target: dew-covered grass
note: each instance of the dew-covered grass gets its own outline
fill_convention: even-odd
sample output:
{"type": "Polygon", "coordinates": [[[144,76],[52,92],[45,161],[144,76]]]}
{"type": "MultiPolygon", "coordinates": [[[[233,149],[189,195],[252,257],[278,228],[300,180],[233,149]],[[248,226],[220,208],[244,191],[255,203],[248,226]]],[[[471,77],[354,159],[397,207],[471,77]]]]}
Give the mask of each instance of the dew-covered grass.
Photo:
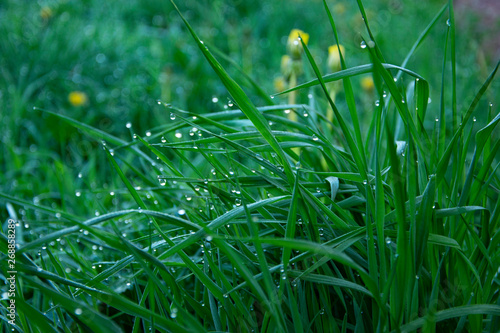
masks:
{"type": "Polygon", "coordinates": [[[38,4],[10,3],[0,7],[1,29],[5,32],[0,63],[2,79],[2,147],[0,199],[4,232],[0,234],[3,276],[8,277],[7,220],[16,220],[16,326],[8,325],[8,294],[1,294],[2,331],[37,332],[401,332],[499,331],[500,203],[498,112],[497,62],[476,64],[472,56],[463,52],[468,36],[459,34],[451,2],[383,7],[384,1],[365,4],[358,2],[293,2],[288,5],[263,2],[259,8],[245,2],[182,3],[130,2],[89,6],[73,2],[38,4]]]}

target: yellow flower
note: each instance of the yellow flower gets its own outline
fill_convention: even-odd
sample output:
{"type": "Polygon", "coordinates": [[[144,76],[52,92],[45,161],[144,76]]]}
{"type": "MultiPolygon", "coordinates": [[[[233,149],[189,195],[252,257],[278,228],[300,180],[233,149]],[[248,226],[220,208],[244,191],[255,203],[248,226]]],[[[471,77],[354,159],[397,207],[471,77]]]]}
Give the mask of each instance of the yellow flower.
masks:
{"type": "Polygon", "coordinates": [[[341,64],[339,50],[340,47],[340,53],[341,51],[343,58],[345,55],[345,49],[341,44],[339,48],[337,45],[333,45],[328,48],[328,58],[327,62],[329,70],[333,72],[337,72],[337,71],[341,70],[341,64]]]}
{"type": "Polygon", "coordinates": [[[40,17],[45,21],[49,20],[53,15],[53,13],[50,7],[45,6],[40,9],[40,17]]]}
{"type": "Polygon", "coordinates": [[[274,87],[275,91],[280,92],[284,91],[286,88],[286,83],[285,79],[281,76],[274,79],[274,87]]]}
{"type": "Polygon", "coordinates": [[[361,86],[366,92],[370,92],[373,91],[374,87],[374,82],[372,77],[370,76],[366,76],[361,79],[361,86]]]}
{"type": "Polygon", "coordinates": [[[72,91],[68,96],[68,100],[73,106],[78,107],[83,105],[87,103],[88,99],[87,95],[83,92],[79,91],[72,91]]]}
{"type": "Polygon", "coordinates": [[[290,57],[295,60],[300,59],[303,49],[300,39],[299,41],[299,37],[301,37],[304,44],[307,44],[309,39],[309,34],[306,33],[301,30],[297,29],[293,29],[290,33],[288,38],[287,45],[287,50],[290,57]]]}

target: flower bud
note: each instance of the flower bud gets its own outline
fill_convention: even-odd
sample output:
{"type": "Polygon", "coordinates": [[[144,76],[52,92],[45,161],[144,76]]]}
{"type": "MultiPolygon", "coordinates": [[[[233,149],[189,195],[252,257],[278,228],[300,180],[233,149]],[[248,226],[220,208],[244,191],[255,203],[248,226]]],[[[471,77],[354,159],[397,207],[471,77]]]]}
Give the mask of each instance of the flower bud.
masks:
{"type": "Polygon", "coordinates": [[[336,46],[338,45],[333,45],[328,48],[328,58],[327,62],[329,70],[333,72],[336,72],[341,70],[341,64],[339,50],[339,47],[343,57],[345,53],[345,49],[342,45],[336,46]]]}
{"type": "Polygon", "coordinates": [[[292,61],[291,57],[287,55],[283,55],[281,59],[281,72],[282,74],[285,78],[286,79],[289,77],[292,72],[292,61]]]}
{"type": "Polygon", "coordinates": [[[46,6],[40,9],[40,17],[45,21],[49,20],[53,15],[53,12],[51,8],[46,6]]]}
{"type": "Polygon", "coordinates": [[[361,87],[362,87],[364,91],[369,92],[373,91],[374,87],[374,82],[372,77],[370,76],[366,76],[361,79],[361,87]]]}
{"type": "Polygon", "coordinates": [[[274,88],[276,92],[281,92],[285,90],[286,88],[286,83],[285,79],[281,76],[280,76],[274,79],[274,88]]]}
{"type": "Polygon", "coordinates": [[[287,50],[289,55],[292,59],[297,60],[301,58],[301,54],[303,50],[302,44],[299,38],[300,37],[304,43],[305,44],[307,44],[309,39],[309,34],[306,33],[298,29],[293,29],[290,33],[287,43],[287,50]]]}
{"type": "Polygon", "coordinates": [[[78,107],[83,105],[87,103],[88,99],[87,95],[83,92],[79,91],[72,91],[68,96],[68,100],[73,106],[78,107]]]}

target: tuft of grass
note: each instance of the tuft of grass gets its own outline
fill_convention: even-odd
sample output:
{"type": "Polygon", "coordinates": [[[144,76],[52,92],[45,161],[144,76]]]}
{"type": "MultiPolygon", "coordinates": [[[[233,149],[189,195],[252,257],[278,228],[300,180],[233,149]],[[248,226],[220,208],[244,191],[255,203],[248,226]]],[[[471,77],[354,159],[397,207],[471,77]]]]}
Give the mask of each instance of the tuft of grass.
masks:
{"type": "MultiPolygon", "coordinates": [[[[194,332],[217,331],[242,332],[347,332],[478,331],[497,332],[499,328],[500,204],[499,140],[496,128],[500,119],[493,104],[483,102],[500,64],[494,65],[469,104],[461,109],[457,92],[456,34],[452,2],[442,7],[418,37],[400,65],[391,63],[390,49],[380,44],[363,2],[356,1],[366,31],[361,36],[369,63],[352,66],[341,55],[342,71],[324,74],[311,45],[300,40],[304,53],[303,66],[309,77],[302,83],[269,98],[249,74],[243,79],[267,105],[259,106],[217,58],[222,53],[200,39],[184,13],[171,1],[195,43],[231,97],[223,111],[202,113],[158,100],[166,120],[143,136],[132,131],[130,140],[44,106],[33,111],[40,119],[50,119],[82,132],[103,149],[89,155],[90,165],[70,194],[64,163],[56,159],[52,181],[60,187],[60,196],[49,193],[30,200],[2,191],[0,197],[11,219],[17,220],[16,330],[24,332],[147,332],[194,332]],[[443,41],[440,92],[419,71],[417,50],[425,47],[431,32],[446,20],[445,12],[450,16],[443,41]],[[375,104],[360,106],[363,93],[352,83],[359,74],[373,76],[375,104]],[[291,92],[308,93],[307,103],[280,104],[279,97],[291,92]],[[343,80],[343,99],[333,100],[327,82],[343,80]],[[95,211],[92,217],[81,213],[80,205],[95,211]],[[334,111],[334,123],[326,118],[327,107],[334,111]],[[441,95],[440,103],[430,103],[429,95],[441,95]],[[98,193],[100,200],[90,205],[90,195],[98,193]],[[23,218],[19,218],[13,206],[23,207],[23,218]],[[289,112],[297,113],[296,122],[288,118],[289,112]],[[49,203],[55,197],[60,204],[49,203]]],[[[325,19],[334,34],[324,36],[339,46],[341,39],[335,14],[324,0],[325,19]]],[[[0,233],[1,272],[7,277],[8,233],[0,233]]],[[[0,306],[4,319],[8,312],[5,296],[0,306]]],[[[13,328],[3,320],[3,330],[13,328]]]]}

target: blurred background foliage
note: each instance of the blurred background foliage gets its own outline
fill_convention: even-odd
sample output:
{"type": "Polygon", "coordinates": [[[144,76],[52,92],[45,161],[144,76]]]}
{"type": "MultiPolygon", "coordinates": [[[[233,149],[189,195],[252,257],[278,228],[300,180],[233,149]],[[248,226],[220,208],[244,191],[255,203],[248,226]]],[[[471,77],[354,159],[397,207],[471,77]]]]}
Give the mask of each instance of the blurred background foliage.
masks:
{"type": "MultiPolygon", "coordinates": [[[[0,135],[1,142],[0,168],[0,191],[36,202],[47,200],[54,206],[82,214],[88,209],[107,210],[109,203],[99,193],[112,186],[108,177],[109,165],[99,143],[68,124],[33,109],[34,106],[66,115],[126,140],[131,140],[132,133],[143,135],[168,121],[169,112],[156,104],[157,98],[191,112],[206,113],[227,108],[228,94],[200,53],[169,1],[144,0],[119,1],[71,0],[32,1],[4,0],[0,3],[0,135]],[[91,196],[74,197],[80,189],[87,189],[91,196]],[[82,199],[87,199],[84,205],[68,204],[82,199]]],[[[181,10],[207,45],[227,55],[268,94],[276,93],[273,82],[279,76],[281,56],[286,53],[286,40],[291,29],[298,28],[310,33],[309,47],[325,73],[328,46],[335,43],[321,0],[301,1],[186,0],[178,3],[181,10]]],[[[400,64],[420,33],[429,23],[446,1],[436,0],[418,1],[378,0],[365,3],[369,21],[388,63],[400,64]]],[[[478,42],[478,32],[470,28],[478,18],[462,5],[461,16],[457,17],[457,47],[459,110],[466,106],[496,61],[494,52],[478,42]]],[[[328,1],[345,47],[348,67],[369,63],[368,53],[360,47],[361,37],[368,38],[356,5],[354,1],[328,1]]],[[[445,15],[407,66],[428,79],[431,85],[431,97],[438,101],[443,63],[442,57],[447,28],[445,15]]],[[[258,107],[267,101],[257,94],[238,69],[219,57],[222,63],[250,95],[258,107]]],[[[359,88],[361,77],[353,80],[361,112],[368,112],[375,99],[371,92],[359,88]]],[[[439,102],[430,105],[430,113],[439,113],[439,102]]],[[[300,82],[312,77],[307,68],[300,82]]],[[[498,91],[499,85],[496,81],[488,94],[498,91]]],[[[286,102],[286,98],[276,98],[275,103],[286,102]]],[[[2,221],[8,212],[1,207],[2,221]]],[[[304,101],[304,96],[298,95],[299,101],[304,101]]]]}

